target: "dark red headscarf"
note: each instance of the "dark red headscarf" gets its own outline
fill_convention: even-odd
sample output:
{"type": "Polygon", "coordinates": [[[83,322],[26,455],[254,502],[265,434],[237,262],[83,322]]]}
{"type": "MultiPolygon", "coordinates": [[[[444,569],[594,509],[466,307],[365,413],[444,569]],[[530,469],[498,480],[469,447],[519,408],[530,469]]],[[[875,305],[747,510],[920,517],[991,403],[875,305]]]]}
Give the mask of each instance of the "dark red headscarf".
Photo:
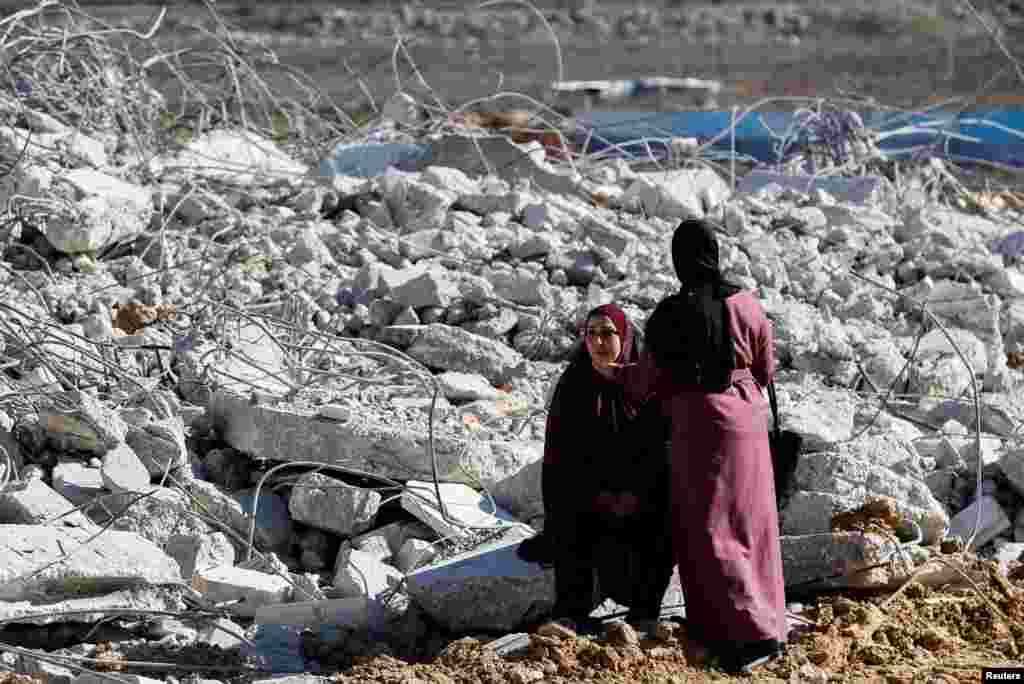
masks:
{"type": "Polygon", "coordinates": [[[632,348],[632,328],[628,323],[625,312],[615,304],[609,303],[593,308],[587,315],[584,321],[584,327],[591,318],[602,316],[609,318],[613,322],[621,342],[621,351],[615,362],[621,363],[629,359],[632,348]]]}

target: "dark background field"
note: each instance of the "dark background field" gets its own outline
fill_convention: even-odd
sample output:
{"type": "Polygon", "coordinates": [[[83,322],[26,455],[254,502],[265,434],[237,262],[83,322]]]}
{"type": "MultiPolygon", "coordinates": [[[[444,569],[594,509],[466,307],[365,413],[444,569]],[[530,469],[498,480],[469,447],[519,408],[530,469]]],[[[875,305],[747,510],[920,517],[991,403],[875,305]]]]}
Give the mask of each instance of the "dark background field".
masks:
{"type": "MultiPolygon", "coordinates": [[[[641,6],[624,2],[570,2],[552,0],[535,4],[554,23],[562,50],[566,79],[634,78],[648,76],[689,76],[721,80],[726,88],[712,104],[723,107],[756,101],[759,97],[789,95],[826,97],[841,94],[872,98],[886,105],[913,107],[944,96],[985,94],[1011,98],[1024,95],[1024,86],[988,32],[960,0],[879,0],[860,2],[802,1],[782,4],[755,0],[708,2],[653,2],[641,6]]],[[[556,77],[556,55],[550,36],[525,6],[508,2],[480,11],[473,2],[351,2],[333,3],[268,2],[216,3],[218,15],[237,29],[237,39],[259,39],[285,62],[312,76],[317,84],[351,112],[367,107],[369,98],[384,101],[397,87],[391,60],[396,32],[401,34],[429,86],[447,106],[509,90],[551,101],[546,85],[556,77]]],[[[195,25],[211,29],[215,26],[206,4],[172,3],[159,37],[169,48],[195,45],[199,40],[195,25]]],[[[978,0],[975,5],[1012,51],[1022,44],[1024,4],[1015,0],[978,0]]],[[[112,22],[144,25],[160,5],[81,2],[82,9],[112,22]]],[[[659,103],[635,102],[599,106],[640,109],[693,106],[691,98],[681,97],[659,103]]],[[[398,70],[404,87],[423,95],[406,60],[398,70]]],[[[32,5],[6,2],[3,6],[24,8],[32,5]]]]}

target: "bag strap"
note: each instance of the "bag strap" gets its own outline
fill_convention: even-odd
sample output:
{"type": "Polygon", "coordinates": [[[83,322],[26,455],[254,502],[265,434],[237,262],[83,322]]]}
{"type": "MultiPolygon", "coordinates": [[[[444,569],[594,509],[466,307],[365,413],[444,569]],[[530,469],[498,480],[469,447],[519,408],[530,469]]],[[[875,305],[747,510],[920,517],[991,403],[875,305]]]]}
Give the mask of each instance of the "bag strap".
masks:
{"type": "Polygon", "coordinates": [[[767,387],[770,405],[773,416],[774,424],[774,432],[778,437],[781,433],[781,431],[776,394],[774,383],[774,381],[770,381],[767,387]]]}

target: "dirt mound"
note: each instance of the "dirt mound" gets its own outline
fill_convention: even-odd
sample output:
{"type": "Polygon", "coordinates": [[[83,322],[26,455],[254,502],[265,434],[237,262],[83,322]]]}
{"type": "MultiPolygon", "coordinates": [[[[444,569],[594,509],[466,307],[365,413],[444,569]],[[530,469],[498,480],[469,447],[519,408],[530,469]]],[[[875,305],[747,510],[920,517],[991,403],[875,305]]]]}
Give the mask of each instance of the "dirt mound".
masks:
{"type": "Polygon", "coordinates": [[[1019,659],[1024,643],[1024,588],[1000,575],[994,564],[986,564],[989,580],[986,586],[940,593],[915,582],[891,600],[856,601],[844,596],[820,600],[812,613],[816,618],[815,629],[803,635],[788,657],[788,668],[796,670],[802,655],[820,669],[852,675],[879,668],[908,668],[917,671],[947,660],[951,654],[960,653],[992,662],[1019,659]]]}

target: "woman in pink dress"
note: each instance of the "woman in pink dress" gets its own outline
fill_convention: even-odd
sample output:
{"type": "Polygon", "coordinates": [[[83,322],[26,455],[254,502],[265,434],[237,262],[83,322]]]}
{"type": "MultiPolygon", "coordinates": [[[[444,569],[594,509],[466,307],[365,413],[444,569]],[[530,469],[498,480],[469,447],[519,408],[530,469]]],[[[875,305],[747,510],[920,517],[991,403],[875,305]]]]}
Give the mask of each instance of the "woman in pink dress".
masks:
{"type": "Polygon", "coordinates": [[[678,226],[672,240],[673,263],[681,284],[680,292],[662,299],[646,324],[646,347],[639,364],[627,375],[627,391],[634,396],[655,395],[671,422],[670,505],[673,542],[685,599],[687,633],[692,658],[714,657],[726,671],[741,672],[781,652],[787,633],[779,530],[768,431],[768,405],[761,393],[774,374],[771,325],[754,295],[724,281],[720,270],[718,244],[710,222],[689,219],[678,226]]]}

